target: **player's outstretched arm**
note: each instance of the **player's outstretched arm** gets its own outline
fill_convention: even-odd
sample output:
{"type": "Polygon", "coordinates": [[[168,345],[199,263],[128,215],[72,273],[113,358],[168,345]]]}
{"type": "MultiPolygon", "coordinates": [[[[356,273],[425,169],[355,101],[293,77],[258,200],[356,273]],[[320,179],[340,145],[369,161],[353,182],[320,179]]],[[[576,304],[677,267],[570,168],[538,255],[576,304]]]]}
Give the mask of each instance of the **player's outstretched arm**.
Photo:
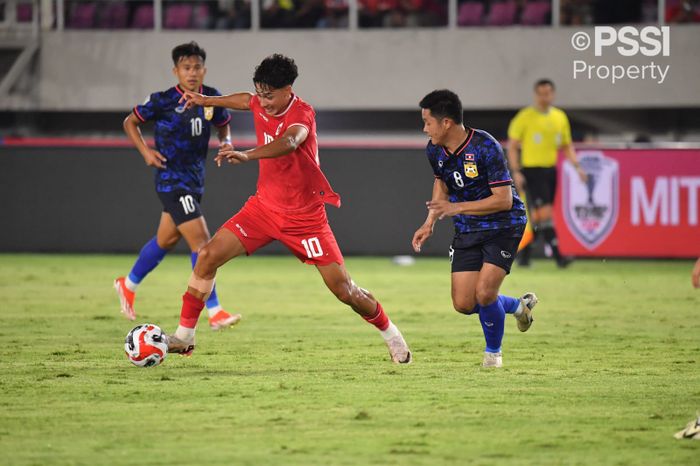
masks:
{"type": "Polygon", "coordinates": [[[512,208],[513,200],[512,191],[510,185],[491,188],[492,195],[486,198],[480,200],[457,203],[453,203],[446,200],[435,200],[427,202],[427,207],[436,214],[440,220],[447,216],[464,215],[474,215],[478,216],[491,214],[503,211],[507,211],[512,208]]]}
{"type": "Polygon", "coordinates": [[[250,110],[250,101],[253,95],[249,92],[235,93],[223,96],[205,96],[205,95],[190,91],[185,91],[178,103],[184,103],[186,109],[196,106],[211,106],[222,107],[237,110],[250,110]]]}
{"type": "Polygon", "coordinates": [[[293,125],[286,130],[280,137],[267,144],[245,151],[238,151],[231,149],[220,149],[215,159],[219,167],[224,160],[234,164],[260,159],[281,157],[295,151],[308,137],[308,129],[300,125],[293,125]]]}
{"type": "MultiPolygon", "coordinates": [[[[428,215],[424,223],[414,234],[412,241],[412,245],[415,252],[419,253],[424,243],[433,233],[435,223],[436,223],[439,217],[434,211],[429,210],[428,215]]],[[[448,192],[446,184],[441,180],[435,179],[432,196],[432,201],[438,201],[442,200],[448,202],[448,192]]]]}
{"type": "Polygon", "coordinates": [[[127,116],[123,123],[124,131],[142,156],[147,166],[150,166],[163,169],[167,161],[166,157],[161,154],[156,150],[149,148],[143,137],[139,127],[141,121],[132,113],[127,116]]]}

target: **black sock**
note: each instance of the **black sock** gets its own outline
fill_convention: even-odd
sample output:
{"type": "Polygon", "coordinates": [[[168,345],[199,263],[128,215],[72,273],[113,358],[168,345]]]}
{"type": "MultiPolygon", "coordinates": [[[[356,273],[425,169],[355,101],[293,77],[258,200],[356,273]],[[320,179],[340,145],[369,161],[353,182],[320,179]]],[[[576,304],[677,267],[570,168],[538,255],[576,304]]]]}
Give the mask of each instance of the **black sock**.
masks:
{"type": "Polygon", "coordinates": [[[552,251],[553,256],[558,262],[562,258],[558,248],[558,242],[554,228],[551,226],[542,226],[540,230],[545,241],[550,247],[552,251]]]}

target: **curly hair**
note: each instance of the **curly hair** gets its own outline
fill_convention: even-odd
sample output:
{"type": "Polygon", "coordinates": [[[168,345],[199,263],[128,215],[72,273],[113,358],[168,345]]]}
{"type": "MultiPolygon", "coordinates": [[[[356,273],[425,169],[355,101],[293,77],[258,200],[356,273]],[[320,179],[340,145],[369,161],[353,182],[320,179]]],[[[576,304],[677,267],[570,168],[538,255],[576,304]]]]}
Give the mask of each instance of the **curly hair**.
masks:
{"type": "Polygon", "coordinates": [[[279,89],[293,84],[298,75],[298,69],[293,59],[280,54],[274,54],[265,58],[255,69],[253,80],[254,84],[258,84],[264,87],[268,87],[272,89],[279,89]]]}

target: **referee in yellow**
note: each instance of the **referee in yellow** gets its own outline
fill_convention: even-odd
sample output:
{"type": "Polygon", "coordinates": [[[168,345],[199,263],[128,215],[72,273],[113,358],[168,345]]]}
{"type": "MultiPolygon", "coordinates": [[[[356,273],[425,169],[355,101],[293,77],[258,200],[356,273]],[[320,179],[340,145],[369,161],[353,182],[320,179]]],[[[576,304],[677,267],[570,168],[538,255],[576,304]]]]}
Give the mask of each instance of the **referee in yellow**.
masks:
{"type": "MultiPolygon", "coordinates": [[[[564,111],[552,105],[555,97],[555,85],[550,79],[541,79],[534,84],[534,105],[521,109],[510,123],[508,130],[508,154],[509,167],[519,193],[526,192],[530,218],[536,238],[541,235],[549,247],[559,267],[564,268],[570,263],[570,259],[563,257],[559,250],[552,218],[552,207],[556,191],[557,176],[556,167],[558,150],[562,149],[577,171],[582,181],[586,182],[587,176],[580,166],[572,143],[570,124],[564,111]]],[[[530,266],[531,243],[519,253],[518,262],[521,266],[530,266]]]]}

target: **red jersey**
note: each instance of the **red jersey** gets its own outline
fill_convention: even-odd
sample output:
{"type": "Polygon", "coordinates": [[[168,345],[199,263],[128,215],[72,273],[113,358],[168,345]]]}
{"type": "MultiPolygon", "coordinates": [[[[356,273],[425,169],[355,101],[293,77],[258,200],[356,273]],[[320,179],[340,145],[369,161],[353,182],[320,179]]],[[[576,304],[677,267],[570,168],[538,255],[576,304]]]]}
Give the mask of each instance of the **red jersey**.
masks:
{"type": "Polygon", "coordinates": [[[318,148],[316,131],[315,112],[311,106],[295,95],[287,108],[279,114],[274,116],[268,115],[261,106],[258,98],[255,94],[250,100],[250,109],[253,113],[258,146],[267,144],[281,136],[290,127],[299,125],[309,130],[307,138],[295,151],[277,158],[259,159],[259,175],[256,195],[261,202],[270,208],[285,212],[294,212],[305,211],[325,202],[340,208],[340,197],[334,192],[319,166],[318,148]]]}

